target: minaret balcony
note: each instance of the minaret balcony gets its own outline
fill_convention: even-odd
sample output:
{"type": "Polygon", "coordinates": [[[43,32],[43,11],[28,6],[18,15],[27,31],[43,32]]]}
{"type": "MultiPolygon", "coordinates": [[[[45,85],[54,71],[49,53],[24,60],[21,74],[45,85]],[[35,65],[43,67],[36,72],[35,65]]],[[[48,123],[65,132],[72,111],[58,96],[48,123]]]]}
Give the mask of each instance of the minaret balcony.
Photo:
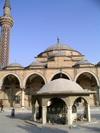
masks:
{"type": "Polygon", "coordinates": [[[13,25],[13,18],[11,17],[3,16],[1,17],[0,18],[0,26],[4,25],[5,24],[10,25],[11,28],[13,25]]]}

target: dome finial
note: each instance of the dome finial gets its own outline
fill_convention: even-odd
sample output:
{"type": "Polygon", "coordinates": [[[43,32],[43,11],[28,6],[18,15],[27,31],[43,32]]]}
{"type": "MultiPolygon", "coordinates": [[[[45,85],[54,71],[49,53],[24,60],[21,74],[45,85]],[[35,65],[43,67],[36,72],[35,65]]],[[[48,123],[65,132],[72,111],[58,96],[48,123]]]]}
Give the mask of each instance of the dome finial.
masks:
{"type": "Polygon", "coordinates": [[[59,36],[57,36],[57,41],[59,44],[59,36]]]}

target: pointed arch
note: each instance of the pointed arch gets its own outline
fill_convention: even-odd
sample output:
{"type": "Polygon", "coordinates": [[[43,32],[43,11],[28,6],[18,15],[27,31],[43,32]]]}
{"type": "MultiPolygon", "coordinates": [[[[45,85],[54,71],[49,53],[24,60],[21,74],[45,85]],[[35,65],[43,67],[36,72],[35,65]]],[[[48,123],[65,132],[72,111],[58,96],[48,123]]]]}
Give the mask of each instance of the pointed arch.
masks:
{"type": "Polygon", "coordinates": [[[32,72],[34,73],[31,73],[25,77],[24,81],[23,82],[23,87],[25,88],[26,83],[28,78],[32,75],[36,74],[42,77],[46,85],[46,81],[47,82],[45,78],[42,74],[37,72],[32,72]]]}
{"type": "Polygon", "coordinates": [[[85,102],[89,104],[90,102],[89,97],[83,96],[76,96],[78,97],[74,97],[72,100],[73,105],[75,101],[79,98],[81,98],[85,100],[85,102]]]}
{"type": "Polygon", "coordinates": [[[48,101],[50,101],[52,99],[56,98],[60,99],[65,102],[65,103],[67,106],[66,99],[59,96],[53,96],[48,98],[44,100],[43,101],[43,106],[47,106],[48,101]]]}
{"type": "Polygon", "coordinates": [[[74,80],[76,82],[78,77],[82,74],[87,72],[88,73],[89,73],[94,76],[94,77],[96,81],[98,86],[100,86],[100,85],[99,81],[97,77],[93,72],[85,70],[86,71],[83,71],[77,74],[74,80]]]}
{"type": "Polygon", "coordinates": [[[12,75],[16,77],[18,79],[20,86],[21,87],[22,87],[22,83],[20,78],[19,77],[19,76],[14,73],[8,73],[2,77],[0,81],[0,89],[2,85],[4,80],[8,75],[12,75]]]}
{"type": "MultiPolygon", "coordinates": [[[[55,73],[50,77],[49,82],[51,81],[53,77],[61,72],[61,71],[59,71],[55,73]]],[[[66,75],[69,79],[70,80],[72,81],[72,79],[69,74],[66,73],[62,71],[62,73],[62,74],[66,75]]]]}

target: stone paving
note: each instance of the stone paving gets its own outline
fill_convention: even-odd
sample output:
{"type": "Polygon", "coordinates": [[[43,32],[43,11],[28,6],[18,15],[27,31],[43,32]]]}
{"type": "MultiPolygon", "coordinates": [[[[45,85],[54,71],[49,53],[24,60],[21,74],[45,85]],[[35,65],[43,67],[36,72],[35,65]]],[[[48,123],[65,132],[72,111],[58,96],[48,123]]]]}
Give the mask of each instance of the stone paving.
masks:
{"type": "Polygon", "coordinates": [[[77,123],[79,125],[80,129],[69,129],[69,126],[64,125],[60,125],[62,126],[56,124],[52,125],[48,124],[47,125],[42,127],[43,126],[38,127],[31,124],[25,122],[26,120],[30,120],[31,116],[31,111],[29,112],[30,111],[22,112],[16,112],[15,118],[11,118],[11,113],[9,112],[4,112],[0,113],[0,133],[78,133],[76,132],[81,133],[100,133],[100,109],[97,110],[93,109],[95,110],[91,110],[91,114],[92,120],[89,124],[89,122],[85,122],[77,123]]]}

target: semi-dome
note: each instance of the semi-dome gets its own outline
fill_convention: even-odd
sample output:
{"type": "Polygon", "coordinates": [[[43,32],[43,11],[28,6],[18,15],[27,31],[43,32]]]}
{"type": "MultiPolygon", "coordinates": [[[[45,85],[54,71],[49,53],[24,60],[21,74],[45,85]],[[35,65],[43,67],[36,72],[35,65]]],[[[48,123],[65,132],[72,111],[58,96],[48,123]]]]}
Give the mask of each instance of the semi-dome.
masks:
{"type": "Polygon", "coordinates": [[[79,61],[74,65],[81,65],[85,64],[89,64],[91,63],[86,60],[81,60],[79,61]]]}
{"type": "Polygon", "coordinates": [[[70,80],[65,79],[61,78],[60,78],[52,81],[51,81],[43,86],[37,93],[37,94],[46,93],[65,93],[63,92],[68,93],[83,92],[84,92],[83,88],[76,83],[70,80]]]}
{"type": "Polygon", "coordinates": [[[59,52],[54,53],[51,57],[64,56],[68,56],[64,53],[59,51],[59,52]]]}
{"type": "Polygon", "coordinates": [[[45,52],[51,51],[54,50],[74,50],[72,48],[64,44],[57,43],[57,44],[51,46],[46,49],[45,52]]]}
{"type": "Polygon", "coordinates": [[[23,67],[18,63],[15,62],[10,64],[9,63],[8,67],[23,67]]]}
{"type": "Polygon", "coordinates": [[[33,62],[29,65],[32,66],[44,66],[44,64],[40,63],[42,62],[36,61],[34,62],[33,62]]]}

